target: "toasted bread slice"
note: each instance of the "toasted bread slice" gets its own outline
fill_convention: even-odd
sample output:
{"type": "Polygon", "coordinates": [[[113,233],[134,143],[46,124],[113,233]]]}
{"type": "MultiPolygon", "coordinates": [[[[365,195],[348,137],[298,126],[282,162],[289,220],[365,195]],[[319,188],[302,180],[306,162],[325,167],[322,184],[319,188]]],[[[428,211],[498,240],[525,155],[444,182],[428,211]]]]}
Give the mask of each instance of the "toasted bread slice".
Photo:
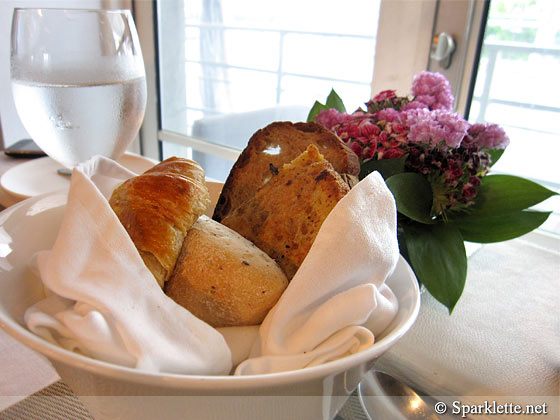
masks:
{"type": "Polygon", "coordinates": [[[337,172],[355,178],[359,173],[359,161],[357,155],[349,149],[341,139],[332,132],[321,125],[313,122],[307,123],[275,122],[254,134],[234,165],[225,183],[214,212],[213,218],[218,221],[222,221],[230,212],[253,196],[258,189],[272,178],[284,164],[290,162],[307,149],[310,144],[314,144],[323,155],[332,165],[337,172]]]}
{"type": "Polygon", "coordinates": [[[321,154],[315,145],[309,145],[306,151],[291,162],[281,167],[277,175],[259,189],[254,196],[235,209],[222,220],[223,224],[236,231],[277,261],[289,280],[292,278],[307,254],[323,222],[334,206],[350,189],[348,185],[321,154]]]}

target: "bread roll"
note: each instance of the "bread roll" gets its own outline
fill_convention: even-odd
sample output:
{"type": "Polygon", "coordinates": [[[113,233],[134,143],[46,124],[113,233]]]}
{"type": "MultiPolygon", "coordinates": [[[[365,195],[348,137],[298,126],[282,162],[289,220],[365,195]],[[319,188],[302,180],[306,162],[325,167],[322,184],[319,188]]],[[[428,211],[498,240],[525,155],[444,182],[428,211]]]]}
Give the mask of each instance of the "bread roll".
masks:
{"type": "Polygon", "coordinates": [[[253,243],[276,261],[290,280],[295,274],[311,247],[323,222],[334,207],[351,188],[346,183],[314,145],[309,145],[307,149],[291,162],[280,168],[278,174],[256,192],[253,197],[234,209],[222,220],[223,224],[234,230],[253,243]]]}
{"type": "Polygon", "coordinates": [[[254,196],[257,190],[277,174],[279,169],[285,164],[290,162],[307,149],[310,144],[315,145],[321,154],[332,164],[333,168],[347,180],[350,186],[357,182],[360,166],[358,157],[338,136],[318,123],[312,122],[305,123],[275,122],[254,133],[233,167],[225,183],[213,214],[213,219],[220,222],[239,206],[254,196]]]}
{"type": "Polygon", "coordinates": [[[198,163],[187,159],[173,157],[165,160],[139,176],[129,179],[114,190],[109,202],[137,248],[145,263],[156,279],[161,287],[171,274],[188,230],[209,205],[210,197],[204,182],[205,177],[204,172],[198,163]]]}
{"type": "Polygon", "coordinates": [[[167,295],[200,319],[215,327],[254,325],[260,324],[268,312],[275,304],[289,283],[282,271],[274,261],[254,245],[230,229],[202,215],[188,232],[174,271],[164,288],[167,295]]]}

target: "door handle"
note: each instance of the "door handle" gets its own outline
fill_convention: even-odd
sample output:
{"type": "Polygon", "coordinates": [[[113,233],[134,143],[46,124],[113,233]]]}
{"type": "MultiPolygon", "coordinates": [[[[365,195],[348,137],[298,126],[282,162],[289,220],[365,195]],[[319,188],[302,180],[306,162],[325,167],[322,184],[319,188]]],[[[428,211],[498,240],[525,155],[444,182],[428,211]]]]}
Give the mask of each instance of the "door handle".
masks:
{"type": "Polygon", "coordinates": [[[442,32],[434,36],[432,43],[431,49],[430,58],[438,62],[445,69],[449,68],[451,64],[452,56],[456,49],[456,45],[452,35],[442,32]]]}

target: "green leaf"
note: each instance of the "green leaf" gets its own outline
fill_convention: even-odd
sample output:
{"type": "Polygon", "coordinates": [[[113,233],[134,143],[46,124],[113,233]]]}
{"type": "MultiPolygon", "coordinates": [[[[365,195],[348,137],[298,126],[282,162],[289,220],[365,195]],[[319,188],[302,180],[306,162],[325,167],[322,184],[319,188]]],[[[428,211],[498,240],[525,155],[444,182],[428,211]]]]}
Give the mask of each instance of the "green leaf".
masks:
{"type": "Polygon", "coordinates": [[[556,193],[532,181],[519,177],[508,175],[490,175],[482,178],[482,183],[478,192],[475,205],[471,207],[468,215],[463,215],[459,218],[462,220],[474,218],[485,218],[503,215],[520,211],[539,203],[550,197],[556,193]]]}
{"type": "Polygon", "coordinates": [[[505,150],[506,149],[483,149],[483,151],[489,154],[491,158],[491,162],[490,167],[491,167],[500,159],[503,154],[505,150]]]}
{"type": "Polygon", "coordinates": [[[420,223],[429,224],[435,223],[431,216],[431,212],[433,196],[430,184],[423,176],[417,173],[406,172],[396,174],[386,179],[387,186],[394,195],[398,211],[402,214],[420,223]]]}
{"type": "Polygon", "coordinates": [[[325,109],[329,109],[324,105],[322,104],[317,101],[316,100],[310,111],[308,115],[307,122],[313,122],[318,113],[325,109]]]}
{"type": "Polygon", "coordinates": [[[333,108],[341,112],[346,112],[346,109],[342,100],[336,92],[332,89],[328,96],[325,105],[317,101],[316,100],[310,111],[307,118],[307,122],[311,122],[315,120],[315,118],[321,111],[333,108]]]}
{"type": "Polygon", "coordinates": [[[464,245],[463,238],[457,228],[448,224],[440,223],[432,226],[420,225],[414,225],[404,226],[406,238],[406,246],[412,267],[419,281],[425,286],[432,296],[448,308],[450,314],[462,294],[466,282],[467,266],[467,258],[464,245]]]}
{"type": "Polygon", "coordinates": [[[550,212],[527,211],[520,211],[512,213],[481,219],[458,219],[453,221],[453,224],[458,227],[465,241],[484,243],[499,242],[518,237],[532,231],[544,223],[550,214],[550,212]]]}
{"type": "Polygon", "coordinates": [[[382,175],[385,180],[396,174],[404,172],[404,167],[406,156],[400,158],[390,159],[384,159],[380,160],[372,159],[361,164],[360,172],[359,177],[360,180],[364,178],[372,172],[377,171],[382,175]]]}
{"type": "Polygon", "coordinates": [[[339,96],[335,91],[336,90],[332,89],[327,98],[326,104],[325,104],[327,108],[333,108],[340,112],[346,112],[346,109],[342,100],[339,96]]]}

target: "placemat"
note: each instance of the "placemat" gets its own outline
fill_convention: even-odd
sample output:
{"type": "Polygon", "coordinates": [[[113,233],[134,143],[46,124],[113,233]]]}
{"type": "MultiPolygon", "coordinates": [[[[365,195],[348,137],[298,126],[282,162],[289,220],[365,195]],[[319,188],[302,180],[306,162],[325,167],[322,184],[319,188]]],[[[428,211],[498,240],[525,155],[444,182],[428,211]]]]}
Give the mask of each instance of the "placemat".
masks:
{"type": "Polygon", "coordinates": [[[82,404],[78,398],[64,382],[58,381],[1,412],[0,413],[0,420],[94,420],[82,404]]]}

